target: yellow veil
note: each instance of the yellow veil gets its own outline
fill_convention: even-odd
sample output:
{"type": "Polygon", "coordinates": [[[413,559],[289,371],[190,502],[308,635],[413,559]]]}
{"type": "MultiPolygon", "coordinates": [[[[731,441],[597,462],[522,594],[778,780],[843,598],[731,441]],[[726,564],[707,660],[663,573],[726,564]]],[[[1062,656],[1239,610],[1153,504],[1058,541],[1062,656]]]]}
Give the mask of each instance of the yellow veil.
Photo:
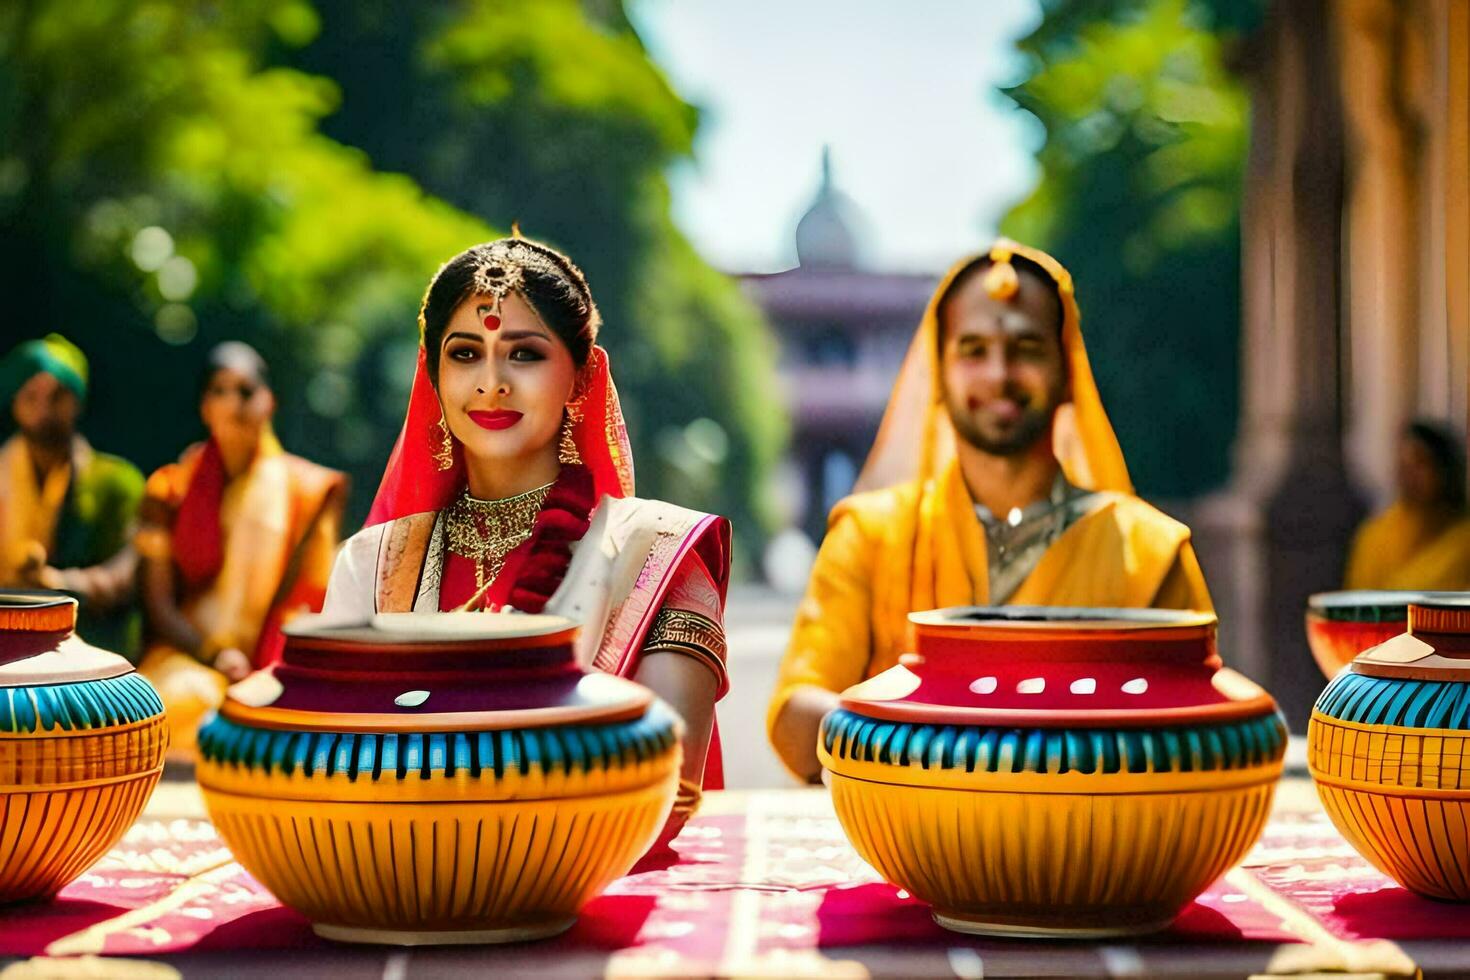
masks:
{"type": "MultiPolygon", "coordinates": [[[[938,306],[960,272],[982,256],[972,254],[954,265],[944,277],[930,300],[898,376],[875,442],[856,484],[856,491],[877,489],[915,480],[926,481],[941,473],[954,456],[954,430],[943,401],[938,357],[938,306]]],[[[1069,482],[1084,489],[1133,492],[1126,464],[1095,384],[1080,329],[1080,315],[1070,274],[1056,259],[1041,250],[1001,238],[984,255],[997,265],[1008,264],[1013,256],[1025,257],[1043,268],[1056,283],[1063,311],[1061,341],[1069,372],[1071,401],[1060,406],[1053,427],[1053,449],[1069,482]]]]}

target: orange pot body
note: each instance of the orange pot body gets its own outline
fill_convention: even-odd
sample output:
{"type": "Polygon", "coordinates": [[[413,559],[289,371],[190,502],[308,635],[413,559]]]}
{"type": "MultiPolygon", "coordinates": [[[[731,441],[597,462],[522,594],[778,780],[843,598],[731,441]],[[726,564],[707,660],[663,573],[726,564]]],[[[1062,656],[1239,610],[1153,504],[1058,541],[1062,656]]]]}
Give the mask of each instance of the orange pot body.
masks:
{"type": "Polygon", "coordinates": [[[0,903],[48,897],[76,878],[118,842],[143,809],[161,774],[168,735],[161,699],[124,659],[88,645],[74,634],[76,601],[65,596],[30,593],[0,596],[0,903]]]}

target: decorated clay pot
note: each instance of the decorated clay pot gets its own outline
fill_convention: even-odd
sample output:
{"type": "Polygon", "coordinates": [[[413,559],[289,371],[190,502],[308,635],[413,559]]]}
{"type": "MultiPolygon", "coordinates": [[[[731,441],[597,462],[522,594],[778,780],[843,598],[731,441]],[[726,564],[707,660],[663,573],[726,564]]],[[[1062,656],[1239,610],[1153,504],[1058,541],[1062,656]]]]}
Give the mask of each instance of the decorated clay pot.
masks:
{"type": "Polygon", "coordinates": [[[830,780],[836,812],[857,851],[889,881],[932,905],[938,924],[962,932],[998,935],[1092,937],[1145,933],[1166,927],[1199,892],[1244,856],[1264,827],[1285,751],[1286,727],[1271,697],[1251,681],[1219,666],[1213,615],[1170,611],[984,606],[913,614],[916,649],[901,665],[849,689],[822,724],[818,749],[830,780]]]}
{"type": "Polygon", "coordinates": [[[232,687],[217,717],[200,729],[198,777],[212,820],[240,863],[282,902],[309,917],[320,936],[349,941],[416,944],[518,941],[554,935],[570,927],[582,906],[630,868],[654,841],[675,798],[681,758],[679,719],[644,687],[618,677],[583,671],[573,655],[574,624],[558,617],[479,613],[427,614],[380,614],[365,628],[333,628],[310,616],[289,628],[282,661],[232,687]]]}
{"type": "Polygon", "coordinates": [[[1330,679],[1363,651],[1405,631],[1407,627],[1407,611],[1410,601],[1453,594],[1410,591],[1350,590],[1319,593],[1310,597],[1306,617],[1306,628],[1310,648],[1320,669],[1330,679]]]}
{"type": "Polygon", "coordinates": [[[1408,631],[1363,652],[1330,682],[1315,704],[1308,729],[1309,767],[1324,808],[1344,837],[1371,863],[1410,890],[1433,898],[1470,901],[1470,718],[1470,595],[1457,599],[1440,594],[1408,606],[1408,631]]]}
{"type": "Polygon", "coordinates": [[[87,869],[121,838],[142,810],[160,777],[168,738],[163,706],[155,690],[121,657],[91,646],[75,634],[77,600],[55,593],[0,593],[0,903],[52,895],[87,869]]]}

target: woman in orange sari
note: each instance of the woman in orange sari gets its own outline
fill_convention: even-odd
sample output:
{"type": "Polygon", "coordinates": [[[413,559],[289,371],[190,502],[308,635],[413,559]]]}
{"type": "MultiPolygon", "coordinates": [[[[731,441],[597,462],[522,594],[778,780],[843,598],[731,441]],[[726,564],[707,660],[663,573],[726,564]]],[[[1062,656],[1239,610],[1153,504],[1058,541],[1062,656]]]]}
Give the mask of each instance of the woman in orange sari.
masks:
{"type": "Polygon", "coordinates": [[[320,609],[339,533],[346,492],[346,476],[284,452],[270,425],[275,406],[264,359],[246,344],[231,341],[214,348],[207,361],[199,408],[210,438],[187,449],[178,462],[160,467],[147,481],[136,544],[142,560],[140,587],[148,624],[148,646],[139,669],[159,691],[168,710],[174,754],[191,757],[198,723],[221,702],[227,685],[279,657],[281,623],[296,613],[320,609]]]}
{"type": "Polygon", "coordinates": [[[1353,539],[1344,586],[1349,589],[1426,590],[1470,590],[1470,510],[1466,503],[1465,439],[1441,424],[1418,420],[1405,427],[1400,444],[1397,472],[1399,498],[1387,508],[1363,523],[1353,539]]]}
{"type": "Polygon", "coordinates": [[[667,842],[697,806],[703,788],[723,784],[713,706],[727,688],[723,610],[729,567],[729,524],[725,519],[633,496],[633,464],[606,352],[595,344],[600,319],[587,283],[575,264],[550,247],[517,236],[470,248],[443,265],[428,288],[420,314],[420,352],[406,419],[365,528],[346,541],[331,577],[324,613],[334,619],[363,621],[376,612],[495,610],[561,614],[582,624],[577,655],[588,666],[642,682],[677,710],[687,724],[679,796],[661,841],[667,842]]]}

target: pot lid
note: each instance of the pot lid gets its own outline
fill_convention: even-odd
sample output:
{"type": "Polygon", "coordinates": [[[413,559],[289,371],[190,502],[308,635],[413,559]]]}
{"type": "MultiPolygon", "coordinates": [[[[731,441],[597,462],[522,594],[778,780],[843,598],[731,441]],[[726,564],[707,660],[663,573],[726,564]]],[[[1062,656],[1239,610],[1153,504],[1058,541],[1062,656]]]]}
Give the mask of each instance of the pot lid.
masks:
{"type": "Polygon", "coordinates": [[[895,667],[844,692],[841,706],[862,715],[912,723],[1036,727],[1144,727],[1199,723],[1256,716],[1275,711],[1275,703],[1261,687],[1221,665],[1215,646],[1216,620],[1214,614],[1171,610],[1011,606],[953,608],[910,615],[916,650],[895,667]]]}
{"type": "Polygon", "coordinates": [[[1362,652],[1349,665],[1352,672],[1369,676],[1416,680],[1470,682],[1470,593],[1425,593],[1422,598],[1409,604],[1407,614],[1407,631],[1362,652]]]}
{"type": "Polygon", "coordinates": [[[60,593],[33,591],[0,591],[0,687],[22,687],[83,682],[120,676],[131,672],[134,668],[122,657],[92,646],[76,635],[77,599],[60,593]]]}
{"type": "Polygon", "coordinates": [[[619,677],[585,670],[576,661],[572,646],[579,627],[571,620],[554,616],[486,612],[440,613],[381,613],[364,622],[344,623],[321,616],[301,617],[288,628],[282,660],[232,686],[219,713],[232,720],[260,727],[321,731],[402,732],[494,730],[619,721],[642,716],[653,699],[648,689],[619,677]]]}

